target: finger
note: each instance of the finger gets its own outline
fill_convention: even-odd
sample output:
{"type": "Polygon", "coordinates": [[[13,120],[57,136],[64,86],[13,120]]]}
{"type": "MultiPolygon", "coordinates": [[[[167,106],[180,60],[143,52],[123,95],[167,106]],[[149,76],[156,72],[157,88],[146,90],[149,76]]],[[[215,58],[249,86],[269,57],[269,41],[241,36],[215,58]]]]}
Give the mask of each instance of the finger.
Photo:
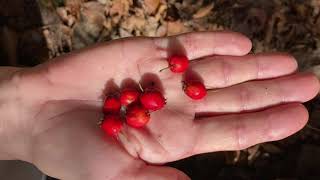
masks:
{"type": "Polygon", "coordinates": [[[194,154],[216,151],[235,150],[240,150],[259,143],[278,140],[282,139],[291,135],[301,129],[306,123],[308,119],[308,113],[302,104],[289,104],[280,106],[259,112],[253,113],[241,114],[207,118],[195,121],[198,130],[197,134],[198,138],[194,148],[194,154]]]}
{"type": "Polygon", "coordinates": [[[19,78],[19,88],[22,87],[22,91],[27,90],[36,93],[38,98],[48,98],[54,100],[68,99],[97,100],[101,99],[103,91],[108,81],[112,82],[119,86],[125,78],[131,78],[137,81],[141,78],[137,65],[148,61],[152,62],[143,67],[149,70],[141,73],[156,73],[167,63],[159,59],[164,58],[163,54],[168,55],[169,49],[169,42],[177,40],[185,51],[187,56],[192,59],[214,54],[239,55],[247,54],[251,47],[251,42],[246,38],[238,33],[226,32],[200,32],[198,33],[189,33],[173,37],[161,38],[134,38],[117,40],[110,43],[105,43],[82,50],[77,51],[65,56],[60,57],[43,65],[21,72],[19,78]]]}
{"type": "Polygon", "coordinates": [[[252,45],[250,40],[242,34],[234,32],[222,31],[217,31],[213,32],[193,32],[180,35],[163,38],[159,38],[153,39],[158,49],[164,50],[163,56],[166,57],[175,52],[186,54],[189,59],[194,59],[206,56],[213,55],[244,55],[248,53],[251,49],[252,45]]]}
{"type": "Polygon", "coordinates": [[[170,167],[166,167],[154,166],[149,165],[144,168],[140,168],[140,171],[136,174],[131,177],[134,177],[138,180],[180,180],[191,180],[189,177],[182,172],[176,169],[170,167]]]}
{"type": "Polygon", "coordinates": [[[256,81],[248,82],[230,87],[222,89],[215,91],[209,91],[207,97],[195,104],[197,112],[216,112],[220,113],[229,112],[237,112],[254,110],[263,108],[283,103],[294,102],[305,102],[313,98],[318,93],[319,89],[319,82],[317,78],[312,74],[298,74],[290,76],[277,79],[260,81],[256,81]]]}
{"type": "Polygon", "coordinates": [[[192,64],[192,70],[204,79],[205,84],[210,88],[218,88],[225,87],[247,81],[257,79],[261,79],[272,78],[289,74],[294,72],[297,68],[297,63],[295,59],[291,56],[287,54],[273,53],[262,53],[255,55],[249,55],[237,57],[238,56],[221,56],[209,57],[202,60],[196,62],[192,64]]]}

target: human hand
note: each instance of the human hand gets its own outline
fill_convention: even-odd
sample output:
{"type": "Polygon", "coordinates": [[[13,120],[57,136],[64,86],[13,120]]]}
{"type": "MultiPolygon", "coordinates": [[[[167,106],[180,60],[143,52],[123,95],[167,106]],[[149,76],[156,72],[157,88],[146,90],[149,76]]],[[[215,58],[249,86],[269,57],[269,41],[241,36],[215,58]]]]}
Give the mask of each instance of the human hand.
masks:
{"type": "Polygon", "coordinates": [[[165,180],[189,179],[186,175],[176,169],[156,165],[207,152],[243,149],[258,143],[282,139],[296,132],[307,123],[308,113],[301,103],[310,100],[318,93],[319,83],[314,75],[294,73],[298,65],[292,56],[284,54],[274,53],[251,55],[246,55],[251,49],[251,42],[240,34],[228,32],[198,32],[167,38],[137,38],[118,40],[67,55],[33,68],[17,71],[4,88],[9,90],[2,94],[2,101],[10,105],[1,107],[0,112],[6,114],[1,121],[0,143],[7,145],[0,148],[3,158],[16,158],[33,163],[47,174],[65,180],[105,180],[110,179],[165,180]],[[97,121],[102,117],[101,108],[103,101],[103,94],[114,86],[120,86],[129,78],[137,83],[142,79],[154,81],[161,87],[168,102],[164,109],[151,113],[151,120],[144,129],[125,127],[118,142],[104,135],[97,125],[97,121]],[[206,87],[212,88],[205,99],[198,101],[190,100],[182,91],[183,75],[170,73],[170,70],[158,72],[167,65],[166,57],[178,51],[183,51],[192,60],[190,73],[202,78],[206,87]]]}

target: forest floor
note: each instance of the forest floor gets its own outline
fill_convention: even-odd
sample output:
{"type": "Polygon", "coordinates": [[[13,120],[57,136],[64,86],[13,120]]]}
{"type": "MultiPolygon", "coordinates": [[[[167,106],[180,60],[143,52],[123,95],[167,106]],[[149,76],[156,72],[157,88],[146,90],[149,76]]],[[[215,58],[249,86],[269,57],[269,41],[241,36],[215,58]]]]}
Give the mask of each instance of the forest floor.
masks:
{"type": "MultiPolygon", "coordinates": [[[[300,71],[312,71],[320,77],[320,0],[272,0],[268,1],[258,0],[123,0],[36,0],[22,1],[14,0],[8,1],[4,0],[0,6],[0,25],[2,25],[0,40],[0,59],[9,59],[0,63],[4,65],[32,66],[76,49],[84,48],[95,43],[131,36],[148,36],[152,37],[167,36],[194,31],[217,30],[231,30],[243,33],[253,40],[253,53],[279,51],[288,52],[294,55],[298,62],[300,71]]],[[[265,143],[254,146],[242,151],[210,153],[196,156],[169,164],[184,171],[194,180],[229,179],[235,180],[268,179],[286,180],[305,179],[320,179],[320,113],[320,98],[316,98],[306,104],[310,113],[310,120],[305,128],[293,136],[277,142],[265,143]]]]}

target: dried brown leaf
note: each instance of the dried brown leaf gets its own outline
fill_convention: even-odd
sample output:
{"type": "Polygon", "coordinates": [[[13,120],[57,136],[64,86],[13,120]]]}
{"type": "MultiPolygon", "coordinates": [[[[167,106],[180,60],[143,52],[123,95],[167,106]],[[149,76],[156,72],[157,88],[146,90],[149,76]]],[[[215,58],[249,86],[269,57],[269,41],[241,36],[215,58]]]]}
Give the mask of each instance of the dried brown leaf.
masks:
{"type": "Polygon", "coordinates": [[[177,20],[179,21],[170,22],[169,20],[168,25],[168,35],[174,35],[186,32],[188,31],[184,24],[181,21],[177,20]]]}
{"type": "Polygon", "coordinates": [[[160,3],[160,0],[144,0],[144,8],[148,15],[149,14],[154,14],[158,7],[160,3]]]}
{"type": "Polygon", "coordinates": [[[161,37],[166,36],[167,32],[167,26],[168,25],[164,24],[162,25],[157,29],[156,36],[161,37]]]}
{"type": "Polygon", "coordinates": [[[214,6],[214,4],[212,3],[208,5],[199,9],[193,16],[193,18],[198,19],[196,18],[201,18],[206,16],[210,13],[214,6]]]}
{"type": "Polygon", "coordinates": [[[67,22],[68,20],[68,15],[67,11],[64,7],[60,7],[56,9],[56,11],[59,16],[63,22],[67,22]]]}
{"type": "Polygon", "coordinates": [[[125,29],[131,32],[132,31],[136,29],[141,30],[143,29],[146,24],[146,20],[144,18],[133,16],[132,16],[128,18],[123,21],[122,21],[120,26],[125,29]]]}
{"type": "Polygon", "coordinates": [[[114,15],[127,16],[129,13],[129,9],[132,4],[132,1],[130,0],[114,0],[112,4],[111,8],[109,12],[110,15],[114,15]]]}
{"type": "Polygon", "coordinates": [[[91,1],[92,2],[89,2],[85,3],[83,7],[81,12],[82,16],[85,20],[86,21],[90,23],[99,25],[100,26],[102,25],[105,19],[104,12],[104,6],[101,4],[100,3],[91,1]]]}
{"type": "Polygon", "coordinates": [[[119,29],[120,37],[124,38],[125,37],[130,37],[133,35],[131,33],[126,30],[122,28],[119,29]]]}
{"type": "Polygon", "coordinates": [[[162,4],[158,9],[157,13],[156,13],[155,17],[157,20],[158,21],[165,18],[166,14],[167,6],[162,4]]]}
{"type": "Polygon", "coordinates": [[[107,4],[108,0],[96,0],[100,3],[103,4],[107,4]]]}
{"type": "Polygon", "coordinates": [[[144,29],[144,33],[146,36],[150,36],[152,37],[156,36],[156,34],[159,24],[159,19],[154,18],[156,17],[150,16],[147,19],[147,23],[144,29]]]}
{"type": "Polygon", "coordinates": [[[112,28],[112,26],[111,19],[109,18],[107,19],[103,22],[104,29],[105,28],[109,30],[113,29],[112,28]]]}
{"type": "Polygon", "coordinates": [[[79,18],[80,12],[81,7],[84,2],[83,0],[65,0],[65,6],[68,10],[71,15],[77,18],[79,18]]]}

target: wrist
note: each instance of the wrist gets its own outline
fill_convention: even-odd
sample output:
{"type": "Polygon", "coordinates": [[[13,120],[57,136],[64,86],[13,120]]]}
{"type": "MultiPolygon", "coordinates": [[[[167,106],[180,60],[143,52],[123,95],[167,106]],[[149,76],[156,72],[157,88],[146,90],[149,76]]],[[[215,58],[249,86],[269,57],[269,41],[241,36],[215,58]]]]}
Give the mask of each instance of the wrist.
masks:
{"type": "Polygon", "coordinates": [[[0,70],[0,124],[0,159],[6,159],[8,160],[13,159],[26,160],[26,154],[25,150],[27,149],[29,138],[25,132],[24,134],[26,123],[22,122],[21,113],[21,106],[19,102],[19,97],[17,87],[18,72],[22,69],[21,68],[9,67],[1,67],[0,70]]]}
{"type": "Polygon", "coordinates": [[[24,68],[14,67],[7,66],[3,66],[1,67],[0,65],[0,84],[3,81],[10,79],[11,79],[16,72],[21,70],[24,68]]]}

